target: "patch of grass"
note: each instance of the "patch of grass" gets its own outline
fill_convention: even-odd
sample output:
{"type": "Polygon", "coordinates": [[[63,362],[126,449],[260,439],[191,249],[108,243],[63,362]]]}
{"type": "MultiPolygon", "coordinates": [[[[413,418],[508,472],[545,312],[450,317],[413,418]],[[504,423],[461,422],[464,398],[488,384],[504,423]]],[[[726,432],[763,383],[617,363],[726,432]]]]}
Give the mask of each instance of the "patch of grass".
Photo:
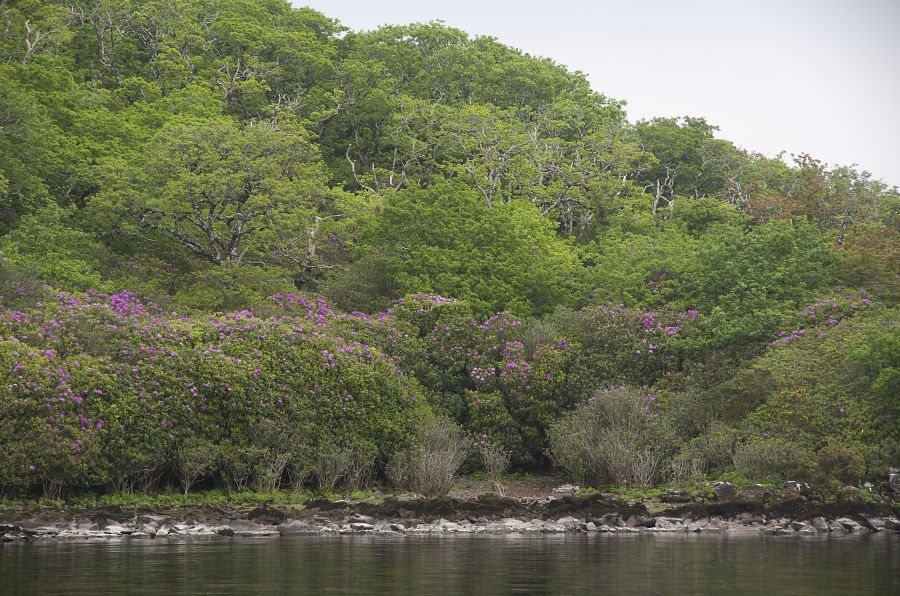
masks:
{"type": "Polygon", "coordinates": [[[352,502],[360,502],[372,500],[372,499],[377,497],[376,493],[371,490],[365,489],[361,489],[352,492],[344,497],[348,500],[352,502]]]}
{"type": "Polygon", "coordinates": [[[166,491],[149,494],[143,493],[94,494],[88,493],[65,499],[15,499],[4,497],[0,498],[0,511],[11,511],[27,509],[87,509],[109,507],[119,507],[157,509],[199,506],[279,505],[302,505],[313,498],[322,497],[334,500],[343,498],[355,502],[367,500],[380,493],[372,490],[360,490],[345,494],[328,491],[323,492],[278,490],[272,493],[263,493],[252,491],[228,492],[217,490],[190,492],[186,495],[178,491],[166,491]]]}
{"type": "MultiPolygon", "coordinates": [[[[502,481],[530,482],[536,480],[538,476],[529,472],[507,472],[502,475],[502,481]]],[[[472,472],[465,476],[460,478],[460,480],[466,480],[474,482],[490,481],[486,472],[480,470],[472,472]]]]}
{"type": "Polygon", "coordinates": [[[868,488],[864,487],[859,487],[858,493],[861,503],[866,504],[872,504],[879,503],[875,496],[868,488]]]}
{"type": "Polygon", "coordinates": [[[604,485],[596,487],[588,487],[580,488],[576,494],[582,494],[587,495],[599,493],[612,494],[617,498],[624,501],[638,501],[648,499],[657,500],[661,494],[669,487],[667,486],[643,487],[626,485],[604,485]]]}
{"type": "Polygon", "coordinates": [[[741,472],[730,470],[710,477],[711,480],[727,481],[738,487],[754,484],[759,484],[768,489],[773,489],[780,488],[784,482],[776,478],[750,478],[741,472]]]}

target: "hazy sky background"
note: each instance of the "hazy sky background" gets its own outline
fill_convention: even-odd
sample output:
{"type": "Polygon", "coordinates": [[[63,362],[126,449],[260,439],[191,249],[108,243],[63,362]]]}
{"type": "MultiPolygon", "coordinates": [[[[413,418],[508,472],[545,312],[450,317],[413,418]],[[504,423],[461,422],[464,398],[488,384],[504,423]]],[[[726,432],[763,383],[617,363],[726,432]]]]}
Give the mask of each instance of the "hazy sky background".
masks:
{"type": "Polygon", "coordinates": [[[510,0],[450,0],[439,2],[416,0],[292,0],[296,6],[309,6],[355,30],[368,30],[383,25],[439,20],[475,35],[491,35],[503,43],[585,73],[596,91],[626,102],[630,119],[684,115],[702,116],[722,129],[718,135],[743,147],[771,155],[783,150],[792,153],[806,152],[831,164],[857,164],[892,185],[900,185],[900,0],[510,0]]]}

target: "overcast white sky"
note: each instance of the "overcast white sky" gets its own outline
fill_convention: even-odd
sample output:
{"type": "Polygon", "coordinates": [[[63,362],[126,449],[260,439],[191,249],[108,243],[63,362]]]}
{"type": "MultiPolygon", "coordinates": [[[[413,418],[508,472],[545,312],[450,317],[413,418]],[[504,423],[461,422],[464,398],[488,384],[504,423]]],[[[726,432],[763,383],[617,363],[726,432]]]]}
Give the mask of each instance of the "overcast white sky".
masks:
{"type": "Polygon", "coordinates": [[[475,35],[488,35],[533,55],[543,56],[587,75],[594,89],[614,98],[626,100],[630,119],[684,115],[702,116],[722,129],[719,135],[743,147],[772,155],[780,151],[807,152],[831,164],[857,164],[892,185],[900,185],[900,0],[449,0],[438,2],[422,0],[292,0],[295,6],[309,6],[355,30],[368,30],[383,25],[439,20],[475,35]]]}

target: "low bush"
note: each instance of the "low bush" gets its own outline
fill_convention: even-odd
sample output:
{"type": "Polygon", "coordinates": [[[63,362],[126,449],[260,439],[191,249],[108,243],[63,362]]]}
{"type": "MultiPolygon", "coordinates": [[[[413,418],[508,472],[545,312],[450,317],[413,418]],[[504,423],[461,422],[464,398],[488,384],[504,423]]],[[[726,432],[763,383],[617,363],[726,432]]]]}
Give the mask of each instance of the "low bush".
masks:
{"type": "Polygon", "coordinates": [[[734,452],[734,465],[736,470],[747,478],[759,481],[768,480],[806,480],[812,478],[815,472],[816,463],[813,453],[802,445],[792,442],[788,439],[780,438],[757,437],[739,444],[734,452]]]}
{"type": "Polygon", "coordinates": [[[402,490],[410,490],[430,496],[440,496],[448,493],[459,470],[469,453],[469,442],[460,428],[450,419],[436,418],[424,422],[419,430],[414,446],[409,451],[396,453],[387,467],[387,473],[395,488],[402,490]]]}
{"type": "Polygon", "coordinates": [[[564,417],[550,429],[550,452],[555,462],[571,473],[577,480],[596,486],[607,484],[649,486],[661,480],[667,472],[678,442],[669,422],[660,412],[657,405],[636,391],[620,388],[599,393],[564,417]]]}
{"type": "Polygon", "coordinates": [[[846,484],[858,484],[865,473],[865,462],[864,457],[860,451],[854,447],[844,445],[834,438],[829,438],[825,446],[817,451],[818,473],[827,479],[836,479],[846,484]]]}
{"type": "Polygon", "coordinates": [[[687,442],[672,460],[672,480],[677,484],[684,484],[700,480],[711,471],[726,469],[732,464],[736,441],[736,434],[734,430],[721,422],[716,421],[702,434],[687,442]]]}
{"type": "Polygon", "coordinates": [[[496,493],[502,496],[503,492],[502,477],[509,467],[510,459],[509,453],[502,447],[488,442],[484,442],[478,445],[478,453],[483,468],[496,493]]]}
{"type": "Polygon", "coordinates": [[[341,479],[345,477],[349,469],[352,455],[349,449],[344,448],[331,444],[320,445],[315,457],[315,474],[317,485],[319,490],[328,491],[333,490],[337,485],[341,479]]]}
{"type": "Polygon", "coordinates": [[[218,455],[215,447],[210,443],[203,441],[195,441],[180,447],[176,450],[175,457],[176,472],[182,484],[185,496],[201,477],[214,470],[218,455]]]}

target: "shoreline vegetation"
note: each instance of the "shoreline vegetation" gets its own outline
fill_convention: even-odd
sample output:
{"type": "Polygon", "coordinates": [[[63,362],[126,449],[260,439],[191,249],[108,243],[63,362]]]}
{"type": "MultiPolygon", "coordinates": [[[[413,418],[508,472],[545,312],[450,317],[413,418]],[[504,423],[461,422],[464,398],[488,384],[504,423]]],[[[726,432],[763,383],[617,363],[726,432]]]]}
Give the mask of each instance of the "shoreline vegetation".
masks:
{"type": "MultiPolygon", "coordinates": [[[[555,504],[525,505],[515,493],[510,473],[556,474],[586,489],[567,514],[586,527],[640,527],[635,503],[687,493],[690,523],[653,518],[685,528],[706,518],[768,528],[820,518],[829,530],[846,513],[862,527],[893,524],[900,458],[900,192],[856,168],[825,164],[808,155],[766,157],[718,137],[716,127],[697,116],[629,122],[624,103],[592,90],[584,74],[436,22],[354,32],[310,8],[293,9],[286,0],[25,0],[0,5],[0,511],[88,504],[135,513],[113,520],[136,535],[139,516],[178,504],[234,505],[230,498],[289,507],[337,494],[419,494],[425,503],[452,497],[460,480],[479,473],[482,484],[448,509],[499,522],[509,510],[558,524],[555,504]],[[785,491],[797,492],[802,513],[767,507],[785,491]],[[738,495],[757,495],[750,505],[735,506],[727,485],[738,495]]],[[[344,522],[373,506],[362,499],[328,524],[344,522]]],[[[20,524],[3,535],[27,536],[32,529],[20,524]]],[[[97,519],[84,532],[104,532],[97,519]]]]}
{"type": "Polygon", "coordinates": [[[324,299],[280,294],[261,310],[188,317],[140,301],[131,293],[50,294],[36,286],[28,309],[0,311],[0,375],[4,376],[1,429],[5,450],[0,457],[0,494],[15,499],[76,497],[83,494],[171,491],[178,485],[186,497],[195,488],[271,493],[288,484],[298,491],[359,491],[385,479],[394,490],[445,496],[460,471],[481,470],[502,495],[502,475],[509,469],[545,469],[554,465],[580,484],[649,487],[670,483],[679,486],[710,480],[743,482],[800,479],[835,495],[843,484],[878,483],[877,492],[889,492],[897,477],[888,475],[895,421],[884,412],[863,365],[836,372],[810,403],[820,410],[784,415],[806,394],[790,379],[773,383],[785,365],[799,371],[800,382],[817,372],[818,356],[844,352],[844,363],[882,329],[879,306],[852,293],[825,304],[824,318],[817,303],[800,311],[806,331],[802,340],[763,343],[751,375],[737,373],[748,384],[763,371],[770,398],[759,406],[731,404],[723,391],[748,390],[725,379],[704,392],[693,389],[681,348],[695,330],[695,314],[666,315],[607,305],[557,313],[556,318],[527,323],[505,312],[478,323],[465,302],[417,294],[376,315],[335,311],[324,299]],[[620,381],[638,375],[658,378],[653,389],[624,386],[597,390],[597,375],[612,370],[620,381]],[[639,358],[633,349],[650,341],[653,347],[639,358]],[[820,321],[843,317],[840,326],[820,321]]]}

